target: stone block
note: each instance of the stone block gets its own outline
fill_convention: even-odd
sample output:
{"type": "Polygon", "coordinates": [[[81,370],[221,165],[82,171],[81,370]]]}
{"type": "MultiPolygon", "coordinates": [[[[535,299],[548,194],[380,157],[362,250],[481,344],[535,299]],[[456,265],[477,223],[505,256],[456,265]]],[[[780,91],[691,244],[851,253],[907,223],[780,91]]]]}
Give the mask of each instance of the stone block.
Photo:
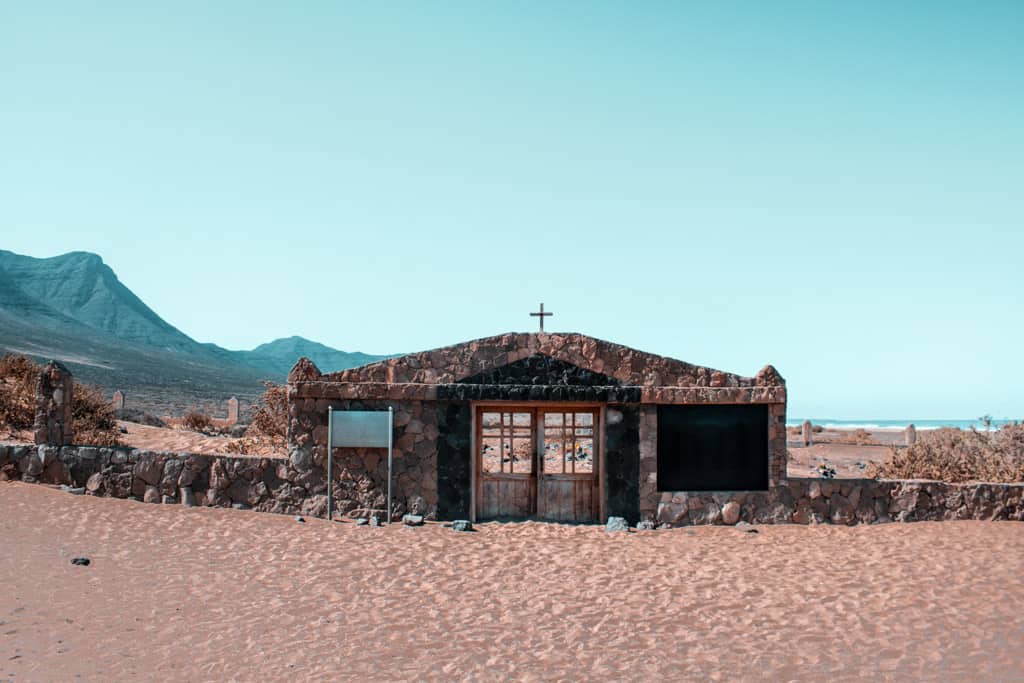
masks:
{"type": "Polygon", "coordinates": [[[134,474],[141,479],[148,485],[153,486],[158,486],[162,477],[163,471],[163,464],[158,456],[151,454],[146,457],[141,457],[136,463],[134,467],[134,474]]]}
{"type": "Polygon", "coordinates": [[[702,507],[695,509],[691,507],[689,510],[689,518],[691,523],[695,525],[713,525],[721,522],[721,509],[718,505],[711,501],[706,501],[702,507]]]}
{"type": "Polygon", "coordinates": [[[833,524],[842,525],[853,525],[856,521],[856,512],[849,500],[841,495],[837,494],[830,497],[830,519],[833,524]]]}
{"type": "Polygon", "coordinates": [[[60,446],[73,444],[73,422],[72,409],[74,384],[70,371],[58,361],[50,361],[43,369],[37,378],[35,386],[35,410],[33,430],[35,443],[60,446]]]}
{"type": "Polygon", "coordinates": [[[132,496],[142,499],[144,497],[147,484],[140,477],[133,476],[130,487],[130,492],[132,496]]]}
{"type": "Polygon", "coordinates": [[[806,525],[812,523],[813,511],[807,499],[800,499],[797,504],[796,507],[791,516],[791,521],[796,524],[806,525]]]}
{"type": "Polygon", "coordinates": [[[616,516],[610,516],[607,521],[605,528],[606,532],[624,532],[629,530],[629,524],[625,518],[616,516]]]}
{"type": "Polygon", "coordinates": [[[312,465],[312,453],[310,448],[294,447],[290,449],[289,460],[292,467],[299,472],[308,472],[312,465]]]}
{"type": "Polygon", "coordinates": [[[740,520],[740,504],[735,501],[729,501],[722,506],[721,515],[721,519],[724,524],[730,525],[734,525],[740,520]]]}
{"type": "Polygon", "coordinates": [[[170,458],[164,463],[160,486],[161,491],[164,495],[173,496],[179,487],[178,480],[183,468],[183,463],[181,459],[175,458],[170,458]]]}
{"type": "Polygon", "coordinates": [[[86,482],[85,489],[90,493],[96,495],[101,494],[104,487],[105,481],[104,475],[98,472],[91,475],[86,482]]]}

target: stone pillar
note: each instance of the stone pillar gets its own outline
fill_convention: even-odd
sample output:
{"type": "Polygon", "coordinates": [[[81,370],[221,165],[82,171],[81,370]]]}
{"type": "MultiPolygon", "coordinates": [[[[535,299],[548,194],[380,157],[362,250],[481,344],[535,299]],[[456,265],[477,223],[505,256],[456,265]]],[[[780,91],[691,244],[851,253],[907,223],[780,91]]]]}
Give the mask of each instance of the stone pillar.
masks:
{"type": "Polygon", "coordinates": [[[230,425],[235,425],[238,421],[239,407],[239,403],[236,397],[232,397],[227,401],[228,409],[227,423],[230,425]]]}
{"type": "Polygon", "coordinates": [[[804,445],[806,447],[812,445],[812,435],[813,433],[812,424],[809,420],[805,420],[802,426],[802,433],[804,445]]]}
{"type": "Polygon", "coordinates": [[[118,411],[123,410],[125,405],[125,401],[124,394],[120,390],[116,390],[113,394],[112,405],[113,410],[118,411]]]}
{"type": "Polygon", "coordinates": [[[904,431],[905,445],[909,447],[909,446],[913,446],[916,442],[916,429],[913,424],[909,424],[904,431]]]}
{"type": "Polygon", "coordinates": [[[73,392],[73,380],[70,371],[59,362],[51,360],[44,368],[37,379],[35,390],[35,405],[34,438],[36,444],[54,445],[59,446],[73,444],[72,408],[73,392]]]}

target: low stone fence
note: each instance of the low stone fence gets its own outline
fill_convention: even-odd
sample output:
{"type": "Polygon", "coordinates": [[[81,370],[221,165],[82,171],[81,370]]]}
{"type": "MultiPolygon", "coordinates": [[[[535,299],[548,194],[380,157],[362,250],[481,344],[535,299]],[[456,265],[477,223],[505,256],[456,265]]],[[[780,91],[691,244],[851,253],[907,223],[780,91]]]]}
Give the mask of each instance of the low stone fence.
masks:
{"type": "MultiPolygon", "coordinates": [[[[269,512],[323,516],[326,509],[326,479],[323,467],[308,458],[287,460],[79,446],[0,445],[0,479],[63,485],[95,495],[142,500],[156,503],[248,508],[269,512]]],[[[790,478],[787,482],[766,492],[661,493],[654,524],[665,527],[710,524],[830,523],[843,525],[954,519],[1024,520],[1024,484],[953,484],[931,481],[790,478]]],[[[372,492],[372,481],[340,482],[335,495],[338,512],[358,512],[368,507],[384,509],[384,496],[372,492]]],[[[414,499],[397,501],[399,514],[422,503],[414,499]]]]}
{"type": "MultiPolygon", "coordinates": [[[[323,468],[301,462],[297,468],[290,460],[148,451],[136,449],[72,446],[0,445],[0,479],[18,479],[22,481],[65,485],[95,495],[134,499],[155,503],[233,507],[288,514],[323,516],[326,510],[326,480],[323,468]]],[[[340,511],[357,507],[340,501],[340,511]]],[[[380,500],[380,508],[384,509],[384,500],[380,500]]]]}
{"type": "Polygon", "coordinates": [[[845,525],[896,522],[975,519],[984,520],[1024,520],[1024,483],[1010,484],[986,483],[952,484],[939,481],[852,479],[789,478],[784,484],[764,492],[662,493],[654,522],[659,525],[681,526],[703,524],[734,524],[741,521],[757,524],[787,523],[806,524],[827,523],[845,525]]]}

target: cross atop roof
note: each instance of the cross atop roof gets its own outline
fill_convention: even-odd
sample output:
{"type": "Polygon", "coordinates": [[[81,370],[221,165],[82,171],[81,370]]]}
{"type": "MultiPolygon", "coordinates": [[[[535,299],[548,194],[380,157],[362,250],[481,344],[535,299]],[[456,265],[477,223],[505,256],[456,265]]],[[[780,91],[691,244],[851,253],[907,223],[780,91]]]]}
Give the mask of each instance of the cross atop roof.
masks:
{"type": "Polygon", "coordinates": [[[540,311],[530,313],[530,317],[539,317],[540,328],[540,332],[543,333],[544,331],[544,318],[547,317],[553,316],[553,313],[544,311],[544,304],[540,302],[540,311]]]}

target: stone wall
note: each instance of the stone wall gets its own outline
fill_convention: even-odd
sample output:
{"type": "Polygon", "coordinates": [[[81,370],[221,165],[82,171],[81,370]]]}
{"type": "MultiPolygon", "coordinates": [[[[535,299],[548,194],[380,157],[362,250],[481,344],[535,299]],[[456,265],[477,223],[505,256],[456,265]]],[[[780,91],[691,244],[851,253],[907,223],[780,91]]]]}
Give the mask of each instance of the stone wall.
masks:
{"type": "Polygon", "coordinates": [[[656,405],[645,405],[640,408],[639,421],[639,506],[641,518],[649,520],[654,519],[657,507],[661,499],[657,486],[657,415],[658,409],[656,405]]]}
{"type": "MultiPolygon", "coordinates": [[[[407,401],[393,402],[350,400],[303,399],[290,401],[288,432],[290,447],[290,461],[294,467],[312,467],[326,473],[328,406],[338,410],[386,410],[390,404],[394,410],[393,478],[393,503],[396,513],[412,512],[436,519],[438,504],[438,441],[442,419],[446,417],[447,405],[436,402],[407,401]]],[[[384,510],[386,503],[387,481],[387,450],[376,448],[335,448],[333,465],[335,509],[341,514],[358,509],[384,510]]]]}
{"type": "Polygon", "coordinates": [[[691,364],[575,333],[510,333],[400,357],[323,376],[323,380],[329,382],[404,384],[446,384],[535,356],[541,355],[612,377],[623,385],[642,387],[742,388],[767,387],[779,389],[764,401],[785,401],[785,382],[773,366],[766,366],[754,377],[745,377],[691,364]]]}
{"type": "MultiPolygon", "coordinates": [[[[766,404],[768,412],[768,483],[772,487],[784,484],[786,475],[786,382],[772,366],[766,366],[753,377],[745,377],[660,356],[578,334],[502,334],[324,375],[309,359],[300,359],[288,375],[288,397],[290,408],[289,441],[293,456],[320,462],[326,443],[326,407],[365,404],[382,409],[391,404],[405,413],[421,402],[424,423],[438,426],[436,431],[414,445],[418,459],[401,491],[407,499],[422,498],[430,515],[440,509],[442,518],[469,513],[471,442],[469,436],[471,402],[476,401],[571,404],[576,402],[606,404],[609,414],[624,419],[605,424],[605,464],[602,485],[606,513],[637,521],[641,516],[654,517],[661,496],[657,490],[656,419],[649,418],[656,405],[766,404]],[[436,481],[430,481],[428,463],[435,465],[436,481]],[[442,442],[436,440],[444,424],[449,431],[442,442]],[[453,406],[459,406],[461,418],[454,420],[453,406]]],[[[346,462],[354,473],[360,470],[358,458],[346,462]]]]}
{"type": "Polygon", "coordinates": [[[639,494],[640,478],[640,444],[638,427],[639,423],[640,407],[635,405],[608,406],[605,415],[605,490],[606,500],[605,515],[622,517],[634,524],[640,520],[639,494]]]}
{"type": "Polygon", "coordinates": [[[63,485],[82,488],[89,494],[156,502],[227,507],[233,506],[271,512],[317,515],[326,511],[325,478],[317,468],[297,469],[286,460],[205,455],[109,447],[0,445],[0,479],[63,485]]]}
{"type": "MultiPolygon", "coordinates": [[[[299,466],[284,460],[145,451],[133,449],[70,446],[0,445],[0,479],[64,485],[85,493],[159,503],[249,508],[269,512],[323,516],[326,510],[326,482],[324,470],[317,465],[299,466]]],[[[793,478],[767,492],[661,493],[654,517],[659,527],[736,523],[857,524],[968,519],[1024,521],[1024,484],[949,484],[940,482],[855,479],[815,479],[793,478]]],[[[341,503],[352,492],[338,491],[336,505],[341,503]]],[[[624,415],[629,421],[643,418],[624,415]]],[[[359,509],[348,506],[357,515],[359,509]]]]}
{"type": "MultiPolygon", "coordinates": [[[[673,498],[679,499],[687,494],[679,492],[662,492],[658,490],[657,455],[658,407],[654,405],[645,405],[640,407],[639,434],[640,447],[639,482],[639,496],[641,517],[648,520],[661,519],[658,512],[661,505],[673,498]]],[[[786,436],[785,428],[786,408],[785,404],[768,404],[768,412],[769,488],[785,486],[787,479],[786,467],[787,463],[786,436]]],[[[691,494],[691,498],[699,494],[691,494]]]]}
{"type": "Polygon", "coordinates": [[[50,361],[42,370],[37,378],[35,392],[34,438],[35,444],[60,445],[70,445],[73,441],[72,405],[74,384],[70,370],[57,361],[50,361]]]}
{"type": "Polygon", "coordinates": [[[788,523],[803,524],[827,523],[845,525],[893,522],[969,519],[1024,521],[1024,484],[951,484],[942,482],[859,479],[824,479],[790,478],[786,483],[764,492],[741,492],[661,493],[652,520],[660,526],[681,526],[705,524],[734,524],[740,521],[756,524],[788,523]]]}

